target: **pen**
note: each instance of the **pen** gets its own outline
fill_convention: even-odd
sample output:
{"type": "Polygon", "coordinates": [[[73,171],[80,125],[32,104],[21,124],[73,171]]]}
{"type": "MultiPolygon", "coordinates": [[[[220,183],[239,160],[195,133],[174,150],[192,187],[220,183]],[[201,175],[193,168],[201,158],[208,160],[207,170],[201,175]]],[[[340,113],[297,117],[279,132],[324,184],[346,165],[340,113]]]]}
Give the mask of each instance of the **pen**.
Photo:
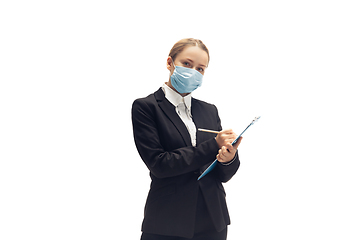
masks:
{"type": "Polygon", "coordinates": [[[198,131],[200,131],[205,132],[218,134],[220,132],[218,131],[203,129],[199,128],[198,131]]]}
{"type": "MultiPolygon", "coordinates": [[[[205,170],[198,178],[197,180],[199,180],[203,177],[209,172],[213,169],[218,161],[216,158],[211,165],[206,169],[205,170]]],[[[233,146],[240,138],[244,132],[260,118],[260,115],[259,117],[255,117],[255,118],[245,129],[232,143],[233,146]]],[[[212,132],[216,132],[216,131],[201,129],[197,129],[200,131],[212,132]]]]}

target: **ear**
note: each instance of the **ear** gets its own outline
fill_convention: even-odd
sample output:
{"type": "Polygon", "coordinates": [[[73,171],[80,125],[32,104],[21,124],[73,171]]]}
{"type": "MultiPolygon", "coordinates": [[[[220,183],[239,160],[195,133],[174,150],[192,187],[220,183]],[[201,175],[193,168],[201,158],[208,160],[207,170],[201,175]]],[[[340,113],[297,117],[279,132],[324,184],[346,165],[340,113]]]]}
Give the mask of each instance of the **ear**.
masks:
{"type": "Polygon", "coordinates": [[[167,62],[167,68],[170,72],[171,71],[172,65],[172,58],[169,56],[168,55],[167,62]]]}

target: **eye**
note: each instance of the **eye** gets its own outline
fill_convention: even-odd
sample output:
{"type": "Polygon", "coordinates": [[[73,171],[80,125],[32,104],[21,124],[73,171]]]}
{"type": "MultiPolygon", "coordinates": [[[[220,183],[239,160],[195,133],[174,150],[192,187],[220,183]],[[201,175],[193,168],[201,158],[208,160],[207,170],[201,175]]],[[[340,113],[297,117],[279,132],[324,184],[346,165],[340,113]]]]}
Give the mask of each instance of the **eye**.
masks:
{"type": "Polygon", "coordinates": [[[203,72],[204,72],[204,69],[200,67],[196,69],[198,70],[196,71],[203,72]]]}
{"type": "Polygon", "coordinates": [[[186,67],[191,67],[191,66],[189,62],[183,62],[183,65],[186,67]]]}

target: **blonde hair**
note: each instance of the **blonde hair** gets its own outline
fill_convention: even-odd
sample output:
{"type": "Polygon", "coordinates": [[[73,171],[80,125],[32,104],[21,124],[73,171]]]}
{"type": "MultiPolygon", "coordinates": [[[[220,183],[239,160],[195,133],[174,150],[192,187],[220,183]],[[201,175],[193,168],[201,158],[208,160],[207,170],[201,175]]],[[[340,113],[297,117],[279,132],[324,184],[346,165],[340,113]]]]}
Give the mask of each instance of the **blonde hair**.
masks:
{"type": "Polygon", "coordinates": [[[178,54],[183,51],[186,47],[191,46],[197,46],[206,52],[208,56],[208,63],[210,59],[208,48],[207,50],[207,48],[203,42],[201,40],[192,38],[187,38],[183,39],[174,44],[174,45],[170,51],[169,55],[172,59],[174,62],[177,55],[178,54]]]}

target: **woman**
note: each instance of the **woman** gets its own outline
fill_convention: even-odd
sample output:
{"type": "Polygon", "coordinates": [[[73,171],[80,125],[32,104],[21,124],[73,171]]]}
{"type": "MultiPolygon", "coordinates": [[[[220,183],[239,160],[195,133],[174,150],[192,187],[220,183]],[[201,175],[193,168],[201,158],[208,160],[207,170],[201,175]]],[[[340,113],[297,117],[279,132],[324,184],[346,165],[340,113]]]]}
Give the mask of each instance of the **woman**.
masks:
{"type": "Polygon", "coordinates": [[[217,110],[214,105],[192,98],[191,92],[201,85],[203,76],[209,61],[209,52],[202,41],[190,38],[181,40],[175,44],[171,50],[167,59],[167,68],[170,72],[170,79],[154,93],[144,98],[135,100],[132,107],[132,119],[135,144],[142,159],[150,171],[151,185],[145,207],[145,213],[142,228],[142,240],[175,240],[188,239],[225,240],[227,235],[227,227],[230,221],[225,199],[225,192],[221,182],[227,182],[236,172],[240,165],[237,151],[241,138],[233,147],[231,143],[236,139],[236,134],[231,130],[222,130],[217,110]],[[213,162],[216,157],[219,162],[214,169],[198,181],[199,175],[213,162]],[[217,135],[197,131],[198,128],[208,129],[220,131],[217,135]]]}

